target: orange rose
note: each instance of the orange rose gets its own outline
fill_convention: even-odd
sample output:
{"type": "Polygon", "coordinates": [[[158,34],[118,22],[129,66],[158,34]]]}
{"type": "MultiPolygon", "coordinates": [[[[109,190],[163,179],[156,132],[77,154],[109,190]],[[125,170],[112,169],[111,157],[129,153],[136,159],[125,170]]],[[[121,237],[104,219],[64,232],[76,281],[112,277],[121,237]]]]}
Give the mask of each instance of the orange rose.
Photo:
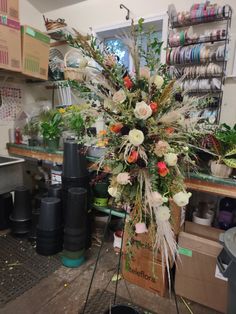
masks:
{"type": "Polygon", "coordinates": [[[131,89],[133,85],[133,83],[131,79],[130,80],[129,76],[125,76],[123,80],[124,81],[124,85],[127,89],[131,89]]]}
{"type": "Polygon", "coordinates": [[[158,109],[158,104],[155,102],[151,102],[150,105],[150,107],[153,113],[156,113],[158,109]]]}
{"type": "Polygon", "coordinates": [[[167,167],[165,162],[158,162],[157,165],[158,173],[161,177],[165,177],[169,172],[169,169],[167,167]]]}
{"type": "Polygon", "coordinates": [[[138,152],[136,151],[132,151],[128,158],[127,159],[128,162],[131,163],[135,163],[138,159],[138,152]]]}
{"type": "Polygon", "coordinates": [[[169,127],[165,129],[166,134],[169,135],[173,134],[174,132],[174,128],[173,127],[169,127]]]}
{"type": "Polygon", "coordinates": [[[122,123],[118,123],[110,126],[110,131],[115,133],[119,133],[123,126],[123,124],[122,123]]]}

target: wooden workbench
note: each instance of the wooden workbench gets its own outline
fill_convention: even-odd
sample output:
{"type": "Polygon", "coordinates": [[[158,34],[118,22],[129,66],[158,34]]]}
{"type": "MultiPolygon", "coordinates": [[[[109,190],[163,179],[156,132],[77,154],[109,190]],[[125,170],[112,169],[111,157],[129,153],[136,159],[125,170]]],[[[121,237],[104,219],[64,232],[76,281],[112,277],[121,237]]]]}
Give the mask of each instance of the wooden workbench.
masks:
{"type": "MultiPolygon", "coordinates": [[[[185,182],[188,189],[196,191],[204,192],[221,196],[226,196],[236,198],[236,180],[230,179],[221,179],[214,177],[210,175],[199,173],[191,173],[189,178],[186,178],[185,182]]],[[[54,152],[48,150],[42,147],[30,147],[26,145],[12,144],[8,143],[7,148],[10,155],[31,159],[44,160],[51,162],[62,163],[63,161],[63,151],[58,150],[54,152]]],[[[91,157],[87,157],[90,164],[89,163],[90,169],[93,165],[98,159],[91,157]]]]}

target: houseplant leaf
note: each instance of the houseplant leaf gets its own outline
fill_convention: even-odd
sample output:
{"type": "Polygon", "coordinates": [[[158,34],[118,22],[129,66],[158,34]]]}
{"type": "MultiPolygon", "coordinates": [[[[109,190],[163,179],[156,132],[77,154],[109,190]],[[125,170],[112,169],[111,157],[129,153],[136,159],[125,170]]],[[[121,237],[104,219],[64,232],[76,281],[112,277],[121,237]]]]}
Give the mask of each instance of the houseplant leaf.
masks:
{"type": "Polygon", "coordinates": [[[231,168],[236,168],[236,158],[224,158],[223,161],[225,164],[227,166],[231,168]]]}
{"type": "Polygon", "coordinates": [[[236,147],[234,147],[234,148],[227,151],[225,155],[225,157],[229,156],[236,155],[236,147]]]}

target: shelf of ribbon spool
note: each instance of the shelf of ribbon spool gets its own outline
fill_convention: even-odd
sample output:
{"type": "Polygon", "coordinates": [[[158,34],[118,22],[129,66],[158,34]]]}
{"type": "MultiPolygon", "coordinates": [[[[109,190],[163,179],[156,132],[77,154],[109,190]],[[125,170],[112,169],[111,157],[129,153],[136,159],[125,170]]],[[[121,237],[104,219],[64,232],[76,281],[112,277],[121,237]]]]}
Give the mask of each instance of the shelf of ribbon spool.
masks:
{"type": "Polygon", "coordinates": [[[200,61],[198,60],[192,60],[185,62],[178,63],[174,62],[176,63],[169,63],[171,62],[166,63],[170,66],[172,65],[175,66],[186,66],[201,65],[205,65],[213,62],[216,63],[223,63],[227,61],[228,60],[216,60],[212,59],[214,60],[206,59],[200,59],[200,61]]]}
{"type": "Polygon", "coordinates": [[[182,23],[181,23],[176,20],[171,21],[170,25],[172,28],[176,28],[187,27],[194,25],[210,23],[230,20],[232,15],[232,11],[230,9],[227,13],[226,11],[224,16],[218,15],[209,16],[205,17],[201,16],[201,17],[192,18],[189,20],[185,21],[182,23]]]}
{"type": "Polygon", "coordinates": [[[210,43],[215,44],[213,43],[225,42],[225,41],[229,42],[229,39],[227,38],[223,39],[215,39],[197,40],[194,42],[186,43],[182,44],[172,45],[169,43],[169,47],[172,48],[182,47],[194,45],[199,44],[210,43]]]}

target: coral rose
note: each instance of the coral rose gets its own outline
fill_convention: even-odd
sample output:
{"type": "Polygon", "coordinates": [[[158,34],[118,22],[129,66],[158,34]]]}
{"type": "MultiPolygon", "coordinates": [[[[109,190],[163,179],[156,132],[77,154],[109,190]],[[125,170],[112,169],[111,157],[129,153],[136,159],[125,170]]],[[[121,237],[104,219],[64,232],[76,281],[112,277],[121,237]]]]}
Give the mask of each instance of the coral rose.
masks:
{"type": "Polygon", "coordinates": [[[165,162],[158,162],[157,165],[158,170],[158,174],[162,177],[164,177],[169,173],[169,169],[167,167],[165,162]]]}

